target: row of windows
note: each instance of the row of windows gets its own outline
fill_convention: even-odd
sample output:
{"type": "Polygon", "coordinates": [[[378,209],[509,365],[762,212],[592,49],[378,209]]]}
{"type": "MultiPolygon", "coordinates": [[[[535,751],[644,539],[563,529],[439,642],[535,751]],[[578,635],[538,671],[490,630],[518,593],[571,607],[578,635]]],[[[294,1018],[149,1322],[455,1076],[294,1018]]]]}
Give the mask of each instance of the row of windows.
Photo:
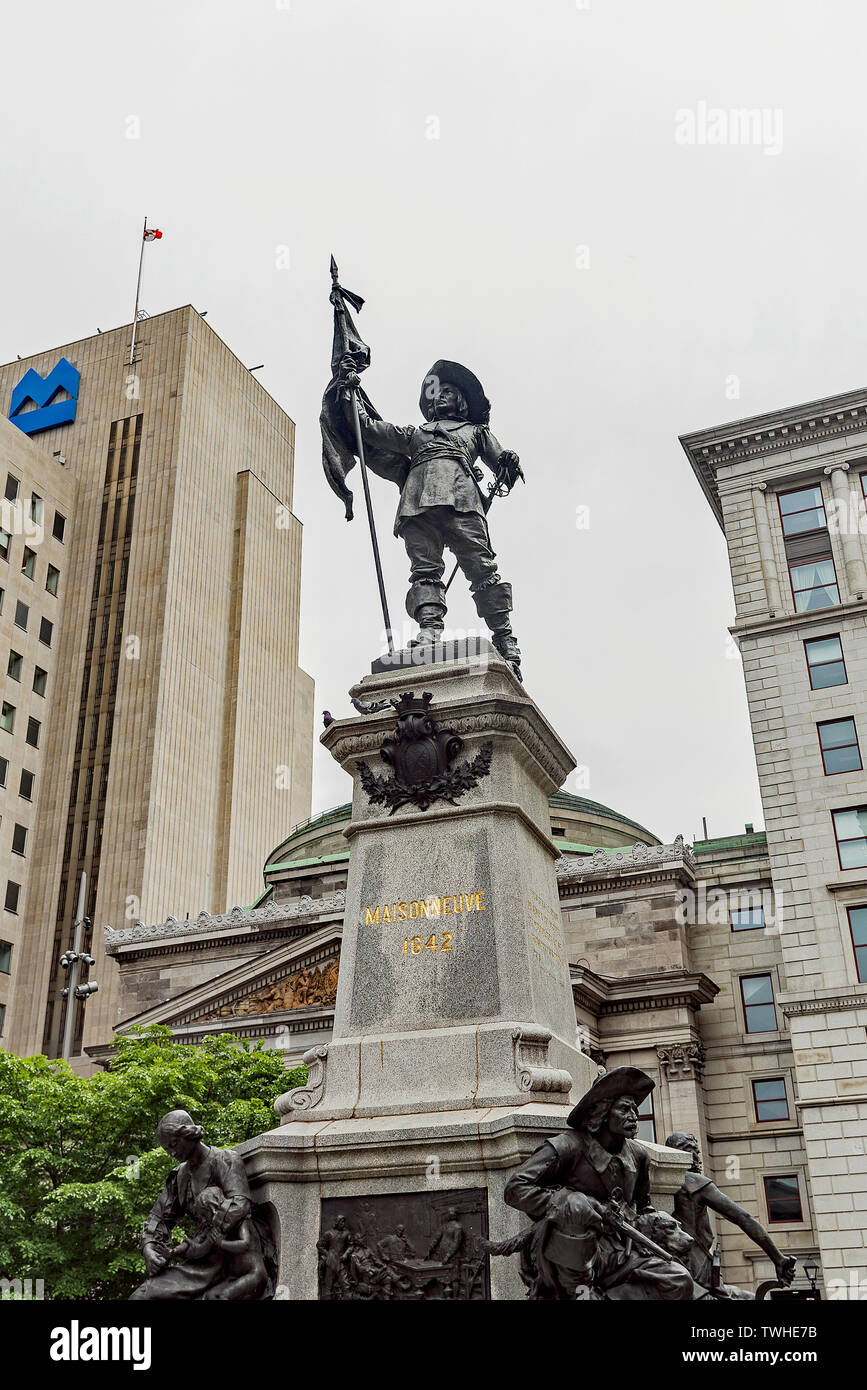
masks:
{"type": "MultiPolygon", "coordinates": [[[[22,552],[21,573],[31,581],[35,580],[36,561],[38,557],[37,552],[30,547],[25,545],[22,552]]],[[[46,591],[52,595],[57,597],[59,584],[60,570],[50,562],[47,565],[45,587],[46,591]]],[[[0,559],[8,563],[12,539],[10,533],[0,528],[0,559]]]]}
{"type": "MultiPolygon", "coordinates": [[[[5,499],[11,503],[18,502],[20,491],[20,480],[10,473],[7,476],[4,494],[5,499]]],[[[66,517],[55,509],[52,527],[52,536],[63,544],[65,533],[66,517]]],[[[36,524],[42,525],[44,515],[44,503],[42,498],[34,492],[31,496],[31,516],[36,524]]]]}
{"type": "MultiPolygon", "coordinates": [[[[35,774],[27,769],[21,769],[19,784],[19,795],[26,800],[32,800],[35,774]]],[[[7,784],[9,764],[8,759],[0,757],[0,788],[6,789],[7,784]]]]}
{"type": "MultiPolygon", "coordinates": [[[[26,632],[28,628],[30,612],[30,606],[19,599],[16,603],[14,625],[26,632]]],[[[50,620],[43,616],[40,621],[39,640],[42,644],[51,647],[53,638],[53,624],[50,620]]],[[[0,587],[0,612],[2,612],[5,590],[0,587]]],[[[4,533],[0,532],[0,537],[4,533]]]]}
{"type": "MultiPolygon", "coordinates": [[[[0,730],[10,733],[14,731],[17,708],[5,700],[0,705],[0,730]]],[[[25,740],[28,745],[34,748],[38,748],[41,734],[41,722],[31,716],[28,720],[25,740]]]]}
{"type": "MultiPolygon", "coordinates": [[[[7,666],[7,676],[20,684],[23,671],[23,656],[11,648],[7,666]]],[[[47,685],[47,671],[36,664],[34,670],[32,687],[35,693],[43,697],[45,696],[47,685]]]]}
{"type": "MultiPolygon", "coordinates": [[[[807,612],[839,604],[840,600],[838,581],[827,526],[827,519],[822,490],[819,484],[778,495],[782,531],[787,547],[788,557],[789,576],[796,612],[807,612]]],[[[867,500],[867,472],[861,475],[862,489],[867,500]]]]}

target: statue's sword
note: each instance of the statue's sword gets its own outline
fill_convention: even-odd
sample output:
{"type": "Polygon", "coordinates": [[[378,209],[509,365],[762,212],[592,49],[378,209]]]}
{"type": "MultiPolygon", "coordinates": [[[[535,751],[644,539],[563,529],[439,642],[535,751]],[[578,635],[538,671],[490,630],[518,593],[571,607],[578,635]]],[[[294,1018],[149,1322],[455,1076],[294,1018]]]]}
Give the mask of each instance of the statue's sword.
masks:
{"type": "MultiPolygon", "coordinates": [[[[482,505],[485,516],[489,511],[496,496],[507,496],[511,490],[511,486],[504,488],[504,480],[498,472],[493,479],[487,492],[482,499],[482,505]]],[[[458,572],[459,566],[456,561],[450,577],[445,586],[444,592],[447,592],[458,572]]],[[[515,482],[519,478],[526,483],[526,480],[519,466],[516,473],[515,482]]]]}

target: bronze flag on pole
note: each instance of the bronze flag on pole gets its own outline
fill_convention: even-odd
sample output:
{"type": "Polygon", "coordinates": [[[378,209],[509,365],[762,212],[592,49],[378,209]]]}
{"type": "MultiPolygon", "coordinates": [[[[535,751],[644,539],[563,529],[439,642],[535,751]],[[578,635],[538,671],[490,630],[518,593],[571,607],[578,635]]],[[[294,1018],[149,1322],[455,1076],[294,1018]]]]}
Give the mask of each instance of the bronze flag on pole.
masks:
{"type": "MultiPolygon", "coordinates": [[[[330,487],[344,503],[346,519],[353,519],[353,495],[346,482],[346,476],[356,463],[357,446],[354,432],[346,414],[344,368],[351,362],[353,370],[360,375],[370,364],[370,349],[361,338],[347,304],[359,312],[365,302],[361,297],[342,287],[337,280],[337,267],[332,256],[331,269],[333,281],[330,300],[334,308],[334,329],[331,363],[331,379],[324,393],[320,418],[324,472],[330,487]]],[[[365,462],[374,473],[403,487],[409,463],[403,456],[369,446],[365,452],[365,462]]],[[[361,388],[357,387],[357,393],[368,416],[376,421],[382,418],[361,388]]]]}

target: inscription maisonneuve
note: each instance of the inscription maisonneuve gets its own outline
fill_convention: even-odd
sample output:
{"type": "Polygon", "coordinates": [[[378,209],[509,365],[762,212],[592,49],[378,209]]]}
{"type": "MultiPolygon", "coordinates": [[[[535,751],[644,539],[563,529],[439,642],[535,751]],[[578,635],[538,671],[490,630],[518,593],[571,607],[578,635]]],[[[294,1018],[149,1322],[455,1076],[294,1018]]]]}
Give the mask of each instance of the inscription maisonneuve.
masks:
{"type": "MultiPolygon", "coordinates": [[[[375,905],[365,907],[364,925],[368,926],[461,916],[488,910],[487,890],[472,891],[375,905]]],[[[402,942],[402,952],[404,956],[421,956],[426,951],[437,953],[450,952],[455,949],[455,939],[452,931],[444,931],[427,935],[407,935],[402,942]]]]}
{"type": "Polygon", "coordinates": [[[471,892],[431,897],[426,899],[397,902],[365,908],[365,925],[403,921],[422,918],[433,918],[487,910],[486,890],[475,890],[471,892]]]}

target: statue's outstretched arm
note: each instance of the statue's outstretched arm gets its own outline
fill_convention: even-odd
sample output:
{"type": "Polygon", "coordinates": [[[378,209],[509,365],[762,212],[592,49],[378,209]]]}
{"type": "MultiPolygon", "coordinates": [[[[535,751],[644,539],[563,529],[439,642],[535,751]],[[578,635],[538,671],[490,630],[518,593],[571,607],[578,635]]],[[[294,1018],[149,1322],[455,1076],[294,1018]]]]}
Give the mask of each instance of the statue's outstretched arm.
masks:
{"type": "Polygon", "coordinates": [[[701,1190],[701,1196],[708,1207],[738,1227],[760,1248],[766,1253],[773,1262],[779,1278],[784,1282],[790,1283],[794,1273],[795,1261],[793,1257],[785,1256],[778,1248],[767,1231],[759,1221],[712,1183],[707,1183],[701,1190]]]}

